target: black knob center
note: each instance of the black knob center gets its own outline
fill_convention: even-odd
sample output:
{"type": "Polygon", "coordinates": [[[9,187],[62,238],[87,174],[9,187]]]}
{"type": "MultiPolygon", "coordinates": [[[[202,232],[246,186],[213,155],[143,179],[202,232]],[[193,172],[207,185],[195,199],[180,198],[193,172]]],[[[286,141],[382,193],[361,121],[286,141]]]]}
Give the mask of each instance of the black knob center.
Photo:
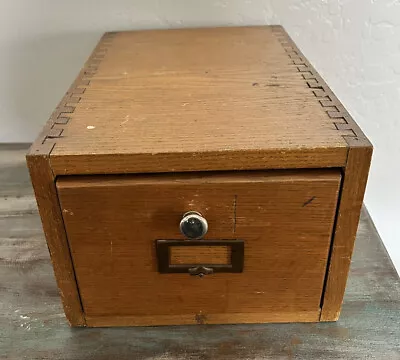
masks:
{"type": "Polygon", "coordinates": [[[187,212],[184,216],[180,223],[180,229],[183,234],[187,237],[191,239],[198,239],[202,237],[206,234],[208,229],[208,225],[206,219],[196,212],[187,212]]]}
{"type": "Polygon", "coordinates": [[[189,218],[185,220],[182,224],[182,231],[184,235],[190,238],[197,238],[203,235],[204,231],[204,227],[202,222],[198,219],[194,217],[189,217],[189,218]]]}

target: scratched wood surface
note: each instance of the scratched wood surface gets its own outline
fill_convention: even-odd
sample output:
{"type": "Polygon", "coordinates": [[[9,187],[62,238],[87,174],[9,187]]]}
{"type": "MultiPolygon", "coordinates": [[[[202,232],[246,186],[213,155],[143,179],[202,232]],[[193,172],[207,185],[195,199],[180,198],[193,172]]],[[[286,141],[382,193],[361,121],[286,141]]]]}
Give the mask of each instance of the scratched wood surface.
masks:
{"type": "Polygon", "coordinates": [[[191,359],[195,360],[224,359],[400,359],[400,281],[367,213],[363,211],[341,317],[337,323],[244,325],[213,325],[168,327],[89,329],[70,328],[65,320],[37,210],[30,183],[24,157],[27,147],[16,145],[0,145],[0,359],[74,359],[78,360],[97,359],[138,359],[148,360],[191,359]]]}
{"type": "Polygon", "coordinates": [[[61,177],[56,183],[86,321],[89,326],[149,325],[204,324],[305,321],[319,321],[320,305],[341,176],[339,170],[329,170],[240,172],[146,175],[61,177]],[[184,239],[177,225],[185,211],[199,211],[209,222],[209,230],[203,239],[210,240],[242,239],[245,244],[243,274],[221,273],[203,278],[194,277],[187,274],[159,274],[156,265],[154,239],[184,239]]]}
{"type": "Polygon", "coordinates": [[[40,135],[32,150],[32,154],[43,148],[49,149],[52,171],[56,174],[81,174],[188,171],[212,170],[340,167],[346,164],[348,145],[344,137],[355,136],[354,124],[350,125],[339,110],[341,105],[324,91],[325,86],[318,81],[303,57],[294,48],[281,28],[274,26],[226,27],[167,30],[133,31],[108,33],[102,38],[86,65],[52,116],[47,135],[40,135]]]}

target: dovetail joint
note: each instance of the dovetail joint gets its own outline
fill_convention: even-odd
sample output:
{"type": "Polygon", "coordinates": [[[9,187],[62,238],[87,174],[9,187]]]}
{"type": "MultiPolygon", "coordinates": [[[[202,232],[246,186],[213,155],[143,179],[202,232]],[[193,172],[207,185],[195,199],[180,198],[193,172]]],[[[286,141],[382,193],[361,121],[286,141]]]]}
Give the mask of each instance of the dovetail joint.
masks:
{"type": "Polygon", "coordinates": [[[283,48],[286,52],[290,60],[290,65],[296,68],[300,75],[312,92],[327,115],[331,120],[336,129],[339,130],[346,141],[349,136],[354,140],[365,137],[357,125],[346,110],[314,68],[307,60],[283,28],[279,26],[274,26],[272,31],[283,48]]]}
{"type": "Polygon", "coordinates": [[[93,77],[97,72],[102,61],[108,52],[116,33],[105,33],[81,71],[78,77],[64,96],[51,116],[48,123],[48,129],[49,129],[42,139],[42,144],[50,140],[54,142],[54,139],[61,138],[65,127],[69,122],[71,118],[71,115],[75,110],[86,90],[89,86],[93,77]]]}

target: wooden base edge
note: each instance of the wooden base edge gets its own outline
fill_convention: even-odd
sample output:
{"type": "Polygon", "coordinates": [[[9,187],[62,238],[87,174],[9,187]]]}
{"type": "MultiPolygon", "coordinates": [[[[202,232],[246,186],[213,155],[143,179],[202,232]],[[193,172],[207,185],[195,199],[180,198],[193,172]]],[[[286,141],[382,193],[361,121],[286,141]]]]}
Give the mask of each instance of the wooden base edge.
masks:
{"type": "Polygon", "coordinates": [[[339,320],[340,316],[340,310],[339,312],[322,316],[322,312],[319,321],[322,322],[335,322],[339,320]]]}
{"type": "Polygon", "coordinates": [[[89,327],[105,327],[128,326],[148,326],[171,325],[192,325],[215,324],[244,324],[277,323],[306,322],[319,322],[320,314],[320,310],[314,311],[295,312],[281,313],[242,313],[220,314],[204,314],[162,315],[136,316],[86,316],[86,325],[89,327]]]}

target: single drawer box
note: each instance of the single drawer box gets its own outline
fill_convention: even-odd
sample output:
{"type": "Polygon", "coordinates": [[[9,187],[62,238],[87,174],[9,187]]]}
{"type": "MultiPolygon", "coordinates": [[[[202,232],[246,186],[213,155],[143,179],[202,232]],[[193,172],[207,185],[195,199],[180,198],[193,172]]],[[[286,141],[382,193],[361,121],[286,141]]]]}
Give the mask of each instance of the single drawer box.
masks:
{"type": "Polygon", "coordinates": [[[333,321],[339,317],[372,151],[371,145],[341,104],[280,26],[221,28],[106,33],[26,156],[67,320],[74,326],[104,326],[333,321]]]}

